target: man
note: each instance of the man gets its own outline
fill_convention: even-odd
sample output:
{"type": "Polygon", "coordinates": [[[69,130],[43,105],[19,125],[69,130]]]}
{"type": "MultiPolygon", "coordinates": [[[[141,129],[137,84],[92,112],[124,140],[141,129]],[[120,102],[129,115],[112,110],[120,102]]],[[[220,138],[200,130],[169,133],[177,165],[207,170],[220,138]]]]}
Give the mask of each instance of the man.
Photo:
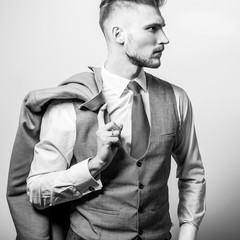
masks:
{"type": "MultiPolygon", "coordinates": [[[[178,166],[177,175],[179,179],[179,206],[178,211],[180,223],[179,240],[192,240],[196,239],[198,228],[205,212],[205,188],[204,171],[199,151],[194,127],[191,104],[185,92],[180,88],[163,81],[144,72],[143,67],[156,68],[160,67],[160,60],[164,47],[168,40],[163,30],[165,23],[159,9],[161,2],[152,0],[102,0],[100,7],[100,25],[106,39],[108,50],[108,57],[101,70],[94,69],[98,93],[87,101],[80,103],[81,107],[73,101],[65,100],[53,101],[44,114],[41,127],[40,142],[35,146],[34,157],[27,183],[30,200],[35,207],[42,209],[66,202],[71,202],[70,227],[67,239],[96,239],[111,240],[115,239],[128,240],[132,239],[163,240],[170,239],[171,220],[169,214],[168,192],[167,181],[169,176],[171,155],[176,161],[178,166]],[[99,98],[104,100],[105,104],[100,108],[95,107],[93,111],[89,106],[98,105],[99,98]]],[[[86,87],[91,93],[91,85],[86,87]]]]}

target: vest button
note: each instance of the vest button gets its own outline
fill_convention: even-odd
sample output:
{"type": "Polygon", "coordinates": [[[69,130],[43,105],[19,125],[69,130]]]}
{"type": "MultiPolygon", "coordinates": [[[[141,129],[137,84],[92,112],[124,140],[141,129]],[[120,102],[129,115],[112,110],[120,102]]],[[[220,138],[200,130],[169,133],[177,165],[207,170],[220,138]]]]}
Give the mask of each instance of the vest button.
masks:
{"type": "Polygon", "coordinates": [[[142,165],[143,165],[141,161],[138,161],[137,164],[138,167],[142,167],[142,165]]]}
{"type": "Polygon", "coordinates": [[[143,184],[139,184],[139,188],[142,189],[144,189],[144,185],[143,184]]]}

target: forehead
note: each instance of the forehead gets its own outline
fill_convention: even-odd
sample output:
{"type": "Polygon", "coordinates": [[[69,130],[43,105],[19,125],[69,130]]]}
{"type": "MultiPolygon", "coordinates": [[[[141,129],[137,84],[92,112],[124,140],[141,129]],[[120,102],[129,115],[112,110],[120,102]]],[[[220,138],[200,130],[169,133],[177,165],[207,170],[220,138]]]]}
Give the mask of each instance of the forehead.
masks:
{"type": "Polygon", "coordinates": [[[152,24],[156,24],[165,25],[165,22],[163,18],[159,9],[155,7],[147,5],[138,4],[124,10],[127,11],[126,17],[125,15],[127,22],[128,20],[130,24],[140,26],[144,26],[152,24]]]}

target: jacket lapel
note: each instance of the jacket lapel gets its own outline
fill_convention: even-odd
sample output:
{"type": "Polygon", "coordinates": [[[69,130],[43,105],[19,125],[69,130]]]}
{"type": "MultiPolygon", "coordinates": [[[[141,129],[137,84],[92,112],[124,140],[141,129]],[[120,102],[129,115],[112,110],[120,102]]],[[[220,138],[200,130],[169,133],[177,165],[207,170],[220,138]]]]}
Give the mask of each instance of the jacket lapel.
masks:
{"type": "Polygon", "coordinates": [[[105,102],[102,92],[102,88],[103,84],[101,74],[101,69],[99,68],[89,67],[93,72],[93,79],[96,87],[97,93],[94,97],[82,104],[80,104],[79,109],[86,108],[87,108],[92,111],[97,111],[105,102]]]}

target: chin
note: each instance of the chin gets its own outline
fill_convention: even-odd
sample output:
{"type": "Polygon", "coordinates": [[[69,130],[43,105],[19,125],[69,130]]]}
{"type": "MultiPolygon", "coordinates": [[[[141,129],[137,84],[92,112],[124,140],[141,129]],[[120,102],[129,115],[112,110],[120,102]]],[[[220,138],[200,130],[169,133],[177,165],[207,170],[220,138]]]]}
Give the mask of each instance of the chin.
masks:
{"type": "Polygon", "coordinates": [[[153,68],[155,69],[160,67],[161,66],[161,62],[157,64],[152,67],[153,68]]]}
{"type": "Polygon", "coordinates": [[[157,57],[143,57],[140,55],[135,54],[129,55],[131,54],[126,54],[129,59],[130,62],[135,65],[141,67],[152,68],[156,68],[160,67],[161,64],[160,57],[159,58],[157,57]]]}
{"type": "Polygon", "coordinates": [[[160,67],[161,63],[161,62],[159,59],[158,61],[154,61],[148,64],[147,63],[145,67],[150,68],[151,68],[155,69],[160,67]]]}

